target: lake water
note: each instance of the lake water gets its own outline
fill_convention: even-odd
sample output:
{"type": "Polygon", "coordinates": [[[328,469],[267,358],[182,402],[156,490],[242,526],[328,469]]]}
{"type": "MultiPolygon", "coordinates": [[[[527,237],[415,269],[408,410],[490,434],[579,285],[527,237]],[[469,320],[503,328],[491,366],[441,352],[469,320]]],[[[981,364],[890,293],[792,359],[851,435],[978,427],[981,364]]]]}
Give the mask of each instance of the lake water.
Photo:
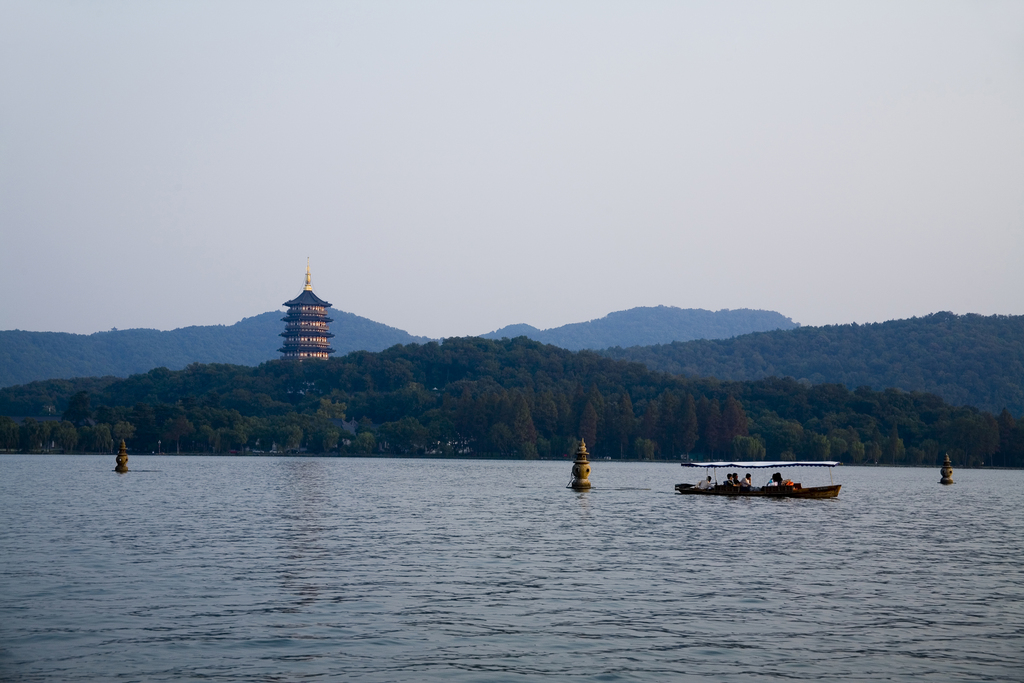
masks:
{"type": "MultiPolygon", "coordinates": [[[[833,472],[843,491],[835,500],[722,499],[674,495],[672,485],[703,473],[670,464],[594,462],[591,493],[566,491],[571,463],[391,459],[132,456],[128,475],[114,474],[114,456],[0,456],[0,681],[328,681],[523,681],[548,677],[611,681],[718,680],[961,681],[1024,680],[1024,471],[956,470],[954,486],[940,486],[938,469],[838,468],[833,472]]],[[[828,483],[828,470],[792,470],[805,485],[828,483]]]]}

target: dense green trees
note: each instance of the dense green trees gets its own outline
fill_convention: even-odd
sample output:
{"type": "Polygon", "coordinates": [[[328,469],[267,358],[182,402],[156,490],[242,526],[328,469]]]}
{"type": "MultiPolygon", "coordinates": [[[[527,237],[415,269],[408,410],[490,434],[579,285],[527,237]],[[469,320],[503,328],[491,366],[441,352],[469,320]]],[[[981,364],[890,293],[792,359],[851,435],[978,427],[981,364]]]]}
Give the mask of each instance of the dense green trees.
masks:
{"type": "Polygon", "coordinates": [[[14,420],[6,416],[0,416],[0,446],[6,451],[18,450],[20,444],[20,433],[18,425],[14,420]]]}
{"type": "MultiPolygon", "coordinates": [[[[948,451],[956,465],[1024,466],[1024,423],[1007,410],[996,416],[971,408],[951,406],[936,396],[890,389],[880,392],[864,387],[852,391],[835,384],[810,385],[790,379],[769,378],[747,383],[688,378],[652,372],[637,363],[615,361],[587,351],[576,353],[522,339],[498,341],[463,338],[422,345],[397,346],[379,353],[358,352],[324,362],[268,362],[256,368],[194,364],[179,372],[160,369],[107,384],[44,383],[0,390],[0,413],[27,414],[9,410],[34,401],[36,415],[45,406],[54,406],[68,417],[88,415],[78,427],[77,449],[106,452],[123,438],[136,451],[156,451],[157,441],[185,452],[284,451],[458,455],[531,458],[568,456],[583,437],[594,457],[636,459],[677,458],[688,453],[697,458],[837,459],[852,463],[936,464],[948,451]],[[340,427],[344,416],[359,419],[356,435],[340,427]],[[87,402],[77,393],[88,390],[87,402]]],[[[17,429],[17,447],[31,451],[63,448],[72,441],[65,425],[28,419],[17,429]]],[[[9,422],[0,422],[0,439],[13,440],[9,422]]]]}
{"type": "Polygon", "coordinates": [[[891,387],[933,393],[956,405],[970,404],[995,413],[1005,407],[1017,415],[1024,411],[1024,316],[1002,316],[958,315],[942,312],[919,318],[864,325],[851,324],[754,333],[728,339],[707,339],[645,347],[609,348],[603,354],[616,359],[641,362],[651,369],[677,374],[740,381],[787,375],[813,384],[836,383],[851,389],[864,385],[880,390],[891,387]]]}

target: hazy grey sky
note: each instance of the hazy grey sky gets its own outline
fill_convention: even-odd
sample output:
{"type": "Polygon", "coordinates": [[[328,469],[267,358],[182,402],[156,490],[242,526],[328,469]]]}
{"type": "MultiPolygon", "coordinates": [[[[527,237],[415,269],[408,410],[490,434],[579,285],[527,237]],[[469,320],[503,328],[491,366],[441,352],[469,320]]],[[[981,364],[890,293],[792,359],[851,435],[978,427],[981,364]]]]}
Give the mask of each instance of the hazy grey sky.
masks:
{"type": "Polygon", "coordinates": [[[774,309],[804,324],[882,321],[938,311],[1024,314],[1024,2],[323,2],[0,2],[0,328],[89,332],[105,329],[225,323],[273,309],[299,292],[309,255],[317,293],[341,309],[430,337],[475,334],[520,321],[547,328],[641,305],[774,309]]]}

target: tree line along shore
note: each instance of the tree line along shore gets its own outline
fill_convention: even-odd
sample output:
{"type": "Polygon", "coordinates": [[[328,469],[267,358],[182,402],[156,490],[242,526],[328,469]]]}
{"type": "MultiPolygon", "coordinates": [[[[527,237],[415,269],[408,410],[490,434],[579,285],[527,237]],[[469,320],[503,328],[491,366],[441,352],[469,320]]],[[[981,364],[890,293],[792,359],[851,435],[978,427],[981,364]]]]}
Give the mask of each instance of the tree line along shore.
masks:
{"type": "Polygon", "coordinates": [[[956,466],[1024,467],[1024,420],[1005,409],[996,414],[967,406],[952,406],[934,394],[817,384],[776,377],[744,382],[689,378],[651,370],[639,363],[614,360],[590,351],[573,352],[521,338],[513,339],[452,338],[440,343],[399,345],[381,352],[358,352],[325,361],[270,361],[255,367],[196,363],[176,372],[161,368],[122,379],[110,377],[44,381],[0,390],[0,436],[0,448],[10,451],[110,452],[123,438],[133,451],[216,453],[256,451],[528,458],[558,458],[571,453],[582,437],[595,458],[638,460],[692,458],[839,460],[849,464],[937,465],[947,452],[956,466]],[[14,416],[38,415],[45,405],[62,420],[44,421],[14,416]]]}

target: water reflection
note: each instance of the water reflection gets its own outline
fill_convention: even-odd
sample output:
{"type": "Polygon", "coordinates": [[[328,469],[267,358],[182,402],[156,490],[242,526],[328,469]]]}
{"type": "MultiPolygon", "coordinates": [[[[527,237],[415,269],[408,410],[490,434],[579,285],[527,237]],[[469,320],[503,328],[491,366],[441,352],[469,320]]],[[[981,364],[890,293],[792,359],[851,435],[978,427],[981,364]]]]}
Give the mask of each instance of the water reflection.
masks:
{"type": "Polygon", "coordinates": [[[299,610],[314,603],[322,591],[318,584],[323,564],[336,559],[329,546],[328,539],[330,530],[327,520],[333,505],[330,496],[332,474],[323,459],[297,458],[282,461],[279,515],[283,524],[274,536],[280,545],[284,559],[279,569],[281,584],[286,594],[296,595],[293,610],[299,610]]]}
{"type": "Polygon", "coordinates": [[[592,493],[585,491],[581,492],[574,492],[575,499],[577,508],[580,513],[580,519],[585,522],[589,522],[591,519],[590,511],[591,513],[589,498],[592,493]]]}

